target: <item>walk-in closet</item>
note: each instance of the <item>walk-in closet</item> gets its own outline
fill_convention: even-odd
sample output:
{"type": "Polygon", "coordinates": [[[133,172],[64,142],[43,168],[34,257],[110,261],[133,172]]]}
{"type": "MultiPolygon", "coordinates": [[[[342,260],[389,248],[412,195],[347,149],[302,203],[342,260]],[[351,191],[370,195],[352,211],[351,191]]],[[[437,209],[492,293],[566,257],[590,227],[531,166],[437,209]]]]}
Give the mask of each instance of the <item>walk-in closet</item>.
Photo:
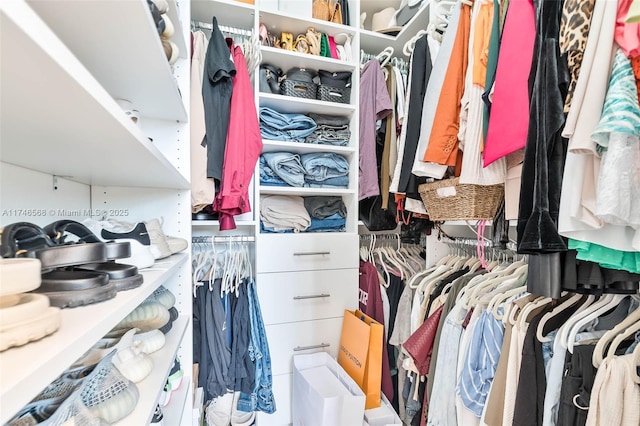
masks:
{"type": "Polygon", "coordinates": [[[640,0],[7,0],[0,2],[0,425],[326,426],[640,426],[640,0]]]}

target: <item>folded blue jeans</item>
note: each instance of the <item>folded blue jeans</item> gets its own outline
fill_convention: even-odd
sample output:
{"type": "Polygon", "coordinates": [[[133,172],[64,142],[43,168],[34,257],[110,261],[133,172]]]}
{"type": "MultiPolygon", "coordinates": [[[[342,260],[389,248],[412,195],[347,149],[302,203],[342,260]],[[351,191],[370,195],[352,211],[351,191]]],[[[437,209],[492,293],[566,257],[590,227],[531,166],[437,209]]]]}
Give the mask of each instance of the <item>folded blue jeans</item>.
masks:
{"type": "Polygon", "coordinates": [[[288,184],[295,187],[301,187],[305,186],[305,169],[302,164],[300,156],[294,153],[284,152],[271,152],[262,154],[266,163],[275,174],[288,184]]]}
{"type": "Polygon", "coordinates": [[[301,163],[306,172],[305,181],[312,182],[321,183],[331,178],[346,177],[349,172],[349,164],[345,157],[334,153],[309,153],[300,156],[301,163]]]}
{"type": "Polygon", "coordinates": [[[304,142],[305,138],[313,133],[316,129],[316,124],[312,119],[305,115],[301,114],[293,114],[281,113],[270,108],[262,106],[259,110],[260,127],[262,138],[270,140],[304,142]]]}
{"type": "Polygon", "coordinates": [[[265,159],[261,156],[259,160],[259,168],[260,184],[270,186],[289,186],[286,182],[279,177],[267,164],[265,159]]]}
{"type": "Polygon", "coordinates": [[[306,232],[310,232],[328,230],[344,230],[346,222],[345,218],[338,213],[322,219],[311,218],[311,222],[310,226],[306,230],[306,232]]]}

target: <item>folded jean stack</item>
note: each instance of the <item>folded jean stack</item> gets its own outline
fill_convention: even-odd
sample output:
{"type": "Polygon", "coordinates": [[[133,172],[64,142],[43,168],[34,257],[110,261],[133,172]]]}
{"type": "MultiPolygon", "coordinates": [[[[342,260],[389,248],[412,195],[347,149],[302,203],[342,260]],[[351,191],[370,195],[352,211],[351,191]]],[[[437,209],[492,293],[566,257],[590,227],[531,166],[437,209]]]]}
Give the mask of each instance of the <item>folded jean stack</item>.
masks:
{"type": "Polygon", "coordinates": [[[281,141],[301,142],[315,144],[322,144],[336,146],[347,146],[351,136],[348,117],[336,116],[312,113],[307,115],[295,113],[281,113],[267,107],[261,107],[259,113],[261,134],[263,139],[281,141]]]}
{"type": "Polygon", "coordinates": [[[314,196],[304,197],[296,196],[262,195],[260,204],[261,232],[268,233],[321,232],[344,232],[346,221],[346,207],[341,197],[335,196],[314,196]]]}
{"type": "Polygon", "coordinates": [[[299,154],[288,152],[271,152],[260,155],[260,184],[266,186],[286,186],[320,188],[347,188],[349,183],[349,164],[345,157],[334,153],[319,153],[299,154]]]}
{"type": "Polygon", "coordinates": [[[322,144],[337,146],[347,146],[351,136],[351,132],[349,128],[349,118],[347,117],[326,115],[322,114],[310,113],[309,116],[316,124],[316,128],[313,133],[306,138],[305,143],[322,144]]]}
{"type": "Polygon", "coordinates": [[[168,290],[161,286],[112,330],[77,360],[8,422],[9,426],[29,425],[42,423],[54,425],[67,424],[86,425],[109,424],[115,423],[129,415],[137,405],[139,393],[136,383],[140,383],[152,372],[153,362],[149,355],[163,348],[165,344],[165,334],[162,330],[171,320],[170,308],[175,304],[175,296],[168,290]]]}

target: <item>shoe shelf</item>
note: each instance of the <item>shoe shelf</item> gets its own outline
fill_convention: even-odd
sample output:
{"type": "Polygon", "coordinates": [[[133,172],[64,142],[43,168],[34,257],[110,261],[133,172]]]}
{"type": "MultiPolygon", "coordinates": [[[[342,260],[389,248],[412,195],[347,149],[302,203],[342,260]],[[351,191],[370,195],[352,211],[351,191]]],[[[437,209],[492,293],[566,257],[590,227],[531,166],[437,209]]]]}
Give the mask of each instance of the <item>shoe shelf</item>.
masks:
{"type": "Polygon", "coordinates": [[[182,26],[182,21],[180,18],[181,13],[180,9],[179,0],[168,0],[169,8],[167,14],[175,29],[175,33],[171,40],[178,46],[179,52],[179,57],[185,59],[191,56],[188,48],[185,39],[185,35],[184,30],[182,26]]]}
{"type": "Polygon", "coordinates": [[[336,146],[321,144],[315,144],[281,141],[263,140],[263,153],[268,152],[277,152],[281,151],[294,152],[301,154],[324,152],[328,152],[340,154],[349,157],[355,153],[355,148],[348,146],[336,146]]]}
{"type": "Polygon", "coordinates": [[[25,405],[118,323],[123,318],[149,296],[152,292],[176,273],[189,257],[189,254],[180,253],[159,261],[151,268],[140,270],[145,280],[140,287],[118,293],[116,297],[110,300],[82,307],[61,310],[61,326],[56,332],[49,336],[21,347],[15,347],[0,353],[0,407],[0,424],[4,424],[21,408],[25,405]]]}
{"type": "MultiPolygon", "coordinates": [[[[29,4],[51,29],[114,99],[118,98],[129,100],[142,116],[186,122],[187,118],[186,109],[166,57],[146,0],[114,1],[102,1],[94,2],[57,0],[51,1],[28,0],[29,4]]],[[[171,19],[176,32],[171,40],[183,38],[176,13],[171,19]]],[[[183,40],[179,53],[186,59],[186,46],[183,40]]],[[[78,111],[66,111],[72,115],[78,111]]],[[[175,8],[175,1],[169,1],[175,8]]]]}
{"type": "MultiPolygon", "coordinates": [[[[114,424],[117,425],[125,426],[134,425],[145,425],[150,423],[161,392],[164,388],[165,383],[169,373],[174,363],[175,358],[189,321],[189,316],[183,315],[173,322],[172,328],[166,336],[166,342],[164,347],[160,350],[149,355],[153,362],[153,369],[150,375],[140,382],[136,384],[139,392],[139,398],[136,406],[133,412],[128,416],[114,424]]],[[[179,390],[185,390],[185,383],[181,383],[179,390]]],[[[172,401],[177,396],[174,392],[171,396],[172,401]]],[[[180,423],[169,423],[165,422],[168,425],[177,425],[180,423]]],[[[184,370],[188,366],[180,366],[184,370]]]]}
{"type": "Polygon", "coordinates": [[[353,38],[356,32],[355,28],[348,26],[311,18],[305,19],[283,12],[275,12],[260,10],[260,23],[264,23],[270,33],[280,37],[281,32],[293,33],[295,40],[296,34],[306,34],[308,27],[313,27],[317,32],[333,35],[344,33],[350,34],[353,38]]]}
{"type": "Polygon", "coordinates": [[[283,195],[306,196],[321,196],[344,195],[353,194],[355,190],[346,188],[320,188],[298,187],[265,186],[260,186],[260,195],[283,195]]]}
{"type": "MultiPolygon", "coordinates": [[[[62,42],[25,2],[18,0],[0,3],[0,39],[7,42],[2,42],[2,72],[0,76],[0,88],[3,106],[0,117],[3,124],[0,130],[0,161],[87,184],[109,186],[128,186],[189,189],[189,182],[163,154],[123,112],[110,95],[62,42]]],[[[76,5],[129,4],[129,2],[65,2],[65,9],[76,5]]],[[[107,33],[103,32],[100,37],[108,40],[107,33]]],[[[96,44],[86,43],[94,50],[96,44]]],[[[46,6],[52,2],[38,2],[46,6]]],[[[114,60],[105,54],[108,62],[114,60]]]]}
{"type": "Polygon", "coordinates": [[[348,71],[353,72],[355,68],[355,64],[348,62],[324,57],[316,55],[266,46],[262,46],[260,50],[262,54],[262,63],[272,64],[282,69],[286,73],[291,67],[297,67],[318,70],[326,70],[331,72],[344,71],[348,71]]]}
{"type": "MultiPolygon", "coordinates": [[[[404,25],[399,33],[395,36],[390,35],[365,29],[360,29],[360,48],[368,53],[375,54],[379,53],[387,47],[391,47],[395,50],[393,56],[408,58],[403,51],[405,43],[418,33],[421,30],[425,30],[429,23],[429,7],[422,7],[411,20],[404,25]]],[[[397,10],[401,3],[399,0],[364,0],[360,2],[361,6],[360,13],[367,12],[367,18],[364,23],[366,28],[371,28],[371,20],[374,14],[390,6],[397,10]]]]}
{"type": "Polygon", "coordinates": [[[169,404],[165,407],[161,407],[163,414],[163,425],[170,426],[177,426],[183,424],[181,423],[184,412],[191,411],[193,408],[191,404],[187,404],[187,396],[189,392],[189,389],[192,385],[190,376],[183,376],[181,385],[172,395],[169,404]]]}
{"type": "Polygon", "coordinates": [[[211,25],[213,16],[217,17],[218,24],[243,29],[254,29],[255,6],[253,5],[231,0],[191,0],[191,16],[193,20],[211,25]]]}
{"type": "MultiPolygon", "coordinates": [[[[350,116],[354,114],[356,108],[355,105],[330,102],[312,99],[307,99],[281,95],[275,94],[259,93],[259,101],[260,107],[268,107],[282,113],[299,113],[306,114],[312,112],[320,114],[325,114],[343,116],[350,116]]],[[[355,95],[352,91],[352,102],[355,95]]]]}

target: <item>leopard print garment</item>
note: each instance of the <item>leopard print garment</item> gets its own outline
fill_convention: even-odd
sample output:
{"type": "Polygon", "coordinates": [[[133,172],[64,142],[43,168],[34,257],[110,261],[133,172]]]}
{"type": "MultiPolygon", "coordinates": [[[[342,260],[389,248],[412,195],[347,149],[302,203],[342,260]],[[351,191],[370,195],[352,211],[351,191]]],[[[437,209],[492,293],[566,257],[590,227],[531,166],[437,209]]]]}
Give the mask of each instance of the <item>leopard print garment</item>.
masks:
{"type": "Polygon", "coordinates": [[[566,55],[570,76],[570,81],[567,95],[565,99],[564,112],[568,113],[575,89],[590,28],[590,23],[594,8],[595,0],[565,0],[562,14],[559,43],[562,55],[566,55]]]}

